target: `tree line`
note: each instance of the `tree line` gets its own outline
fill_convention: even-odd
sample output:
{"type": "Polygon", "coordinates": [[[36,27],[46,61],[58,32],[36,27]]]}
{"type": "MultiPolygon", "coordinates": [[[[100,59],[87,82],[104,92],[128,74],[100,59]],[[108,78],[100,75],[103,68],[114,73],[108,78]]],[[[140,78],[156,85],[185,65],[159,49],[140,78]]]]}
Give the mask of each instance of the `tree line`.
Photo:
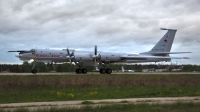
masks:
{"type": "MultiPolygon", "coordinates": [[[[166,69],[169,71],[172,69],[182,69],[181,71],[185,72],[198,71],[196,72],[200,71],[200,66],[198,65],[164,65],[150,64],[146,65],[138,64],[129,65],[123,64],[109,64],[105,67],[109,68],[113,68],[111,69],[115,71],[120,71],[122,66],[125,68],[123,69],[136,70],[134,71],[140,72],[144,69],[166,69]]],[[[36,68],[38,72],[53,72],[51,71],[58,72],[73,72],[76,70],[77,66],[74,65],[69,63],[55,64],[46,64],[42,62],[37,62],[35,68],[36,68]]],[[[26,61],[24,61],[23,64],[0,64],[0,72],[12,72],[19,73],[30,72],[34,63],[30,63],[26,61]]],[[[87,66],[83,68],[85,68],[90,72],[95,70],[95,67],[89,66],[87,66]]],[[[99,66],[98,68],[100,68],[99,66]]]]}

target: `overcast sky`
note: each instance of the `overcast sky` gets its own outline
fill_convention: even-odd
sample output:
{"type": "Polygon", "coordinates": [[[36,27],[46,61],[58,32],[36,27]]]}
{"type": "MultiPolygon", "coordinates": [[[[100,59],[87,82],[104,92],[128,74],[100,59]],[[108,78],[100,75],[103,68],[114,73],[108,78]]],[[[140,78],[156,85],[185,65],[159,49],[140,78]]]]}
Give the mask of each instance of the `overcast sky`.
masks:
{"type": "Polygon", "coordinates": [[[98,50],[102,51],[123,52],[128,52],[135,53],[144,52],[150,50],[167,31],[160,30],[160,28],[170,28],[177,29],[177,31],[171,51],[175,52],[184,51],[189,51],[193,53],[189,54],[185,54],[173,55],[176,56],[186,56],[192,58],[189,60],[172,60],[172,62],[177,62],[183,64],[200,64],[200,20],[200,0],[0,0],[0,63],[23,63],[13,55],[18,53],[8,53],[9,50],[28,50],[32,48],[49,48],[62,49],[67,47],[87,51],[93,51],[94,45],[98,45],[98,50]]]}

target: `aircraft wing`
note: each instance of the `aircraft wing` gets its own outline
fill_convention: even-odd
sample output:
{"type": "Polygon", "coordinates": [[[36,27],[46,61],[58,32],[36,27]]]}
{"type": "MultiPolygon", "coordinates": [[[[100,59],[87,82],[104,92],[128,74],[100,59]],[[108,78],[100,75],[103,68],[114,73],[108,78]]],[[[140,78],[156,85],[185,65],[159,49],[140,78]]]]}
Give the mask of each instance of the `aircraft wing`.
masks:
{"type": "Polygon", "coordinates": [[[31,53],[33,51],[31,50],[18,50],[14,51],[7,51],[9,52],[13,52],[26,53],[31,53]]]}
{"type": "Polygon", "coordinates": [[[7,51],[10,52],[27,52],[27,50],[17,50],[15,51],[7,51]]]}

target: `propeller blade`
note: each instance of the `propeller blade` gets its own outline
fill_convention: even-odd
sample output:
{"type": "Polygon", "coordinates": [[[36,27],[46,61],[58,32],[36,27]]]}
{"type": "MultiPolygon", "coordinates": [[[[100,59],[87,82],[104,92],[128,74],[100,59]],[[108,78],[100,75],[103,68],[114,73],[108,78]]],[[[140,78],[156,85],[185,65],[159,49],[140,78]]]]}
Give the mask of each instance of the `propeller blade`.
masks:
{"type": "Polygon", "coordinates": [[[70,57],[74,56],[74,49],[70,55],[70,57]]]}
{"type": "Polygon", "coordinates": [[[70,55],[69,49],[67,47],[66,51],[67,50],[68,55],[70,55]]]}
{"type": "Polygon", "coordinates": [[[96,46],[95,44],[94,55],[97,55],[97,45],[96,46]]]}
{"type": "Polygon", "coordinates": [[[94,66],[97,66],[97,62],[99,59],[98,60],[99,56],[97,54],[97,45],[95,45],[94,52],[94,56],[93,54],[92,58],[93,56],[94,66]]]}
{"type": "Polygon", "coordinates": [[[74,56],[74,51],[76,50],[72,50],[71,54],[68,48],[65,50],[67,51],[67,55],[66,58],[68,58],[70,62],[71,67],[72,66],[72,62],[76,62],[74,63],[77,64],[74,56]]]}

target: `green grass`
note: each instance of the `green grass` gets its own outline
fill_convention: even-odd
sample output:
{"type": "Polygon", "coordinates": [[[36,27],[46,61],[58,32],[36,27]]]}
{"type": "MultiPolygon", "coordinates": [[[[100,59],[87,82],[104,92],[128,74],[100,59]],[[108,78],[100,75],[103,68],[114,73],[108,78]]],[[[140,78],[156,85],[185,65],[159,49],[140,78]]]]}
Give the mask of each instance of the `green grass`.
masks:
{"type": "MultiPolygon", "coordinates": [[[[49,109],[39,109],[33,110],[31,111],[25,108],[19,108],[13,111],[16,112],[199,112],[200,110],[200,103],[191,103],[193,102],[186,103],[176,102],[178,103],[168,104],[133,104],[127,103],[129,104],[112,104],[100,106],[93,107],[91,106],[87,106],[79,108],[67,108],[69,107],[59,108],[53,107],[49,109]]],[[[0,112],[4,112],[4,111],[0,109],[0,112]]]]}
{"type": "Polygon", "coordinates": [[[181,87],[183,86],[164,87],[144,86],[130,86],[120,87],[116,86],[118,87],[100,87],[80,88],[75,87],[73,88],[47,88],[49,87],[43,88],[23,88],[19,89],[5,90],[0,92],[0,103],[24,102],[33,102],[54,101],[59,101],[80,100],[85,100],[104,99],[108,99],[129,98],[150,97],[168,97],[195,96],[200,96],[200,93],[197,91],[200,91],[200,90],[199,86],[187,86],[181,87]]]}
{"type": "Polygon", "coordinates": [[[67,75],[41,76],[0,76],[0,103],[33,102],[56,101],[82,100],[106,99],[127,98],[150,97],[160,97],[195,96],[200,96],[200,75],[139,75],[133,75],[129,74],[129,75],[124,74],[122,75],[79,75],[71,76],[67,75]]]}

